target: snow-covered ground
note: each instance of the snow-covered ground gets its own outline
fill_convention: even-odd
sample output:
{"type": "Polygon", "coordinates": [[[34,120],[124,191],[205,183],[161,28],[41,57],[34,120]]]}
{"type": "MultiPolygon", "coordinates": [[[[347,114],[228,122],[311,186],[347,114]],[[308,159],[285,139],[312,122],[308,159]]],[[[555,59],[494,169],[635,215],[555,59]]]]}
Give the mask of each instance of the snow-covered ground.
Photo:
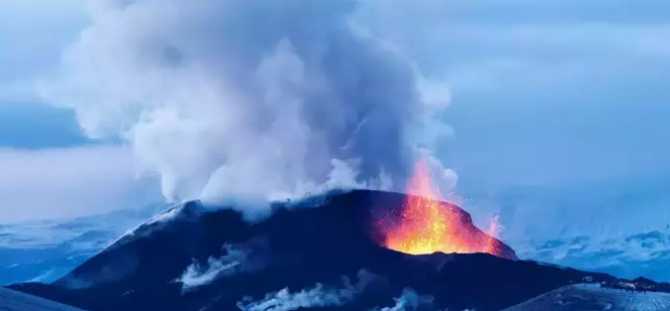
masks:
{"type": "Polygon", "coordinates": [[[129,229],[135,227],[166,208],[164,204],[158,204],[142,208],[112,212],[107,214],[64,220],[41,221],[13,224],[0,224],[0,285],[6,285],[12,283],[29,281],[46,282],[54,280],[68,272],[74,267],[103,249],[129,229]]]}
{"type": "Polygon", "coordinates": [[[18,292],[0,287],[0,310],[7,311],[82,311],[82,310],[38,297],[18,292]]]}
{"type": "Polygon", "coordinates": [[[645,292],[617,289],[606,288],[596,284],[577,284],[563,287],[547,293],[523,303],[504,310],[507,311],[514,311],[579,310],[585,311],[608,310],[624,310],[651,311],[670,310],[670,293],[645,292]]]}
{"type": "Polygon", "coordinates": [[[530,259],[587,270],[605,272],[621,277],[628,278],[645,277],[659,281],[670,281],[670,269],[666,268],[670,265],[670,229],[659,229],[628,235],[612,236],[605,238],[594,238],[586,236],[568,237],[543,241],[536,241],[515,245],[517,253],[521,258],[530,259]]]}

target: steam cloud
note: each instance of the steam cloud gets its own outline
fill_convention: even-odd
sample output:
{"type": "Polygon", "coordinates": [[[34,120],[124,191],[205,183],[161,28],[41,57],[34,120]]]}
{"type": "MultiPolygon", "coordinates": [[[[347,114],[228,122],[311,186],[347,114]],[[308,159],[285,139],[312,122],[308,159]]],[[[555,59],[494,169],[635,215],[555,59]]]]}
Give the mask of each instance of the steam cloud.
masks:
{"type": "Polygon", "coordinates": [[[335,287],[325,286],[319,283],[312,288],[300,290],[299,292],[291,293],[287,287],[274,293],[268,293],[263,299],[256,301],[252,301],[249,297],[237,303],[238,309],[246,311],[285,311],[298,310],[306,308],[331,307],[341,306],[352,302],[373,282],[380,277],[365,270],[360,270],[357,275],[358,279],[357,283],[352,283],[348,277],[342,277],[342,287],[335,287]]]}
{"type": "Polygon", "coordinates": [[[420,295],[414,290],[410,288],[405,288],[402,293],[400,297],[394,298],[395,302],[395,306],[379,308],[370,311],[410,311],[431,310],[435,310],[436,308],[434,305],[434,297],[427,295],[420,295]]]}
{"type": "Polygon", "coordinates": [[[207,285],[219,278],[234,275],[240,273],[255,271],[264,267],[266,260],[267,253],[266,246],[264,241],[255,241],[246,245],[227,244],[223,247],[226,252],[222,257],[209,257],[206,264],[201,264],[196,261],[192,264],[188,266],[178,281],[182,284],[182,291],[186,292],[200,286],[207,285]]]}
{"type": "MultiPolygon", "coordinates": [[[[219,201],[229,197],[276,199],[297,196],[334,187],[402,188],[418,150],[430,146],[417,144],[417,129],[431,122],[447,101],[421,92],[426,85],[410,60],[382,38],[374,36],[352,18],[357,9],[355,1],[258,1],[106,0],[91,3],[92,23],[65,53],[60,75],[41,84],[46,99],[73,108],[84,131],[93,138],[120,139],[131,145],[145,173],[160,175],[162,192],[167,199],[175,201],[198,198],[208,201],[219,201]]],[[[453,186],[456,176],[437,161],[431,161],[447,187],[453,186]]]]}

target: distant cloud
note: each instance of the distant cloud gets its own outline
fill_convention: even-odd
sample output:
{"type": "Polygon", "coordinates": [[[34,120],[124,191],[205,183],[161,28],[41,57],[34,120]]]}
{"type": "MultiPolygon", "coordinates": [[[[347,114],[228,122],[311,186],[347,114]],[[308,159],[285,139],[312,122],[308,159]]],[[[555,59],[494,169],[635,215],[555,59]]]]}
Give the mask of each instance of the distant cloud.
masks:
{"type": "Polygon", "coordinates": [[[0,5],[0,20],[4,21],[0,27],[0,44],[2,51],[0,58],[0,106],[5,103],[32,102],[39,100],[39,95],[35,87],[36,81],[51,73],[58,68],[58,62],[61,52],[71,41],[75,40],[78,34],[87,23],[87,15],[85,9],[85,0],[65,0],[49,1],[27,0],[1,0],[0,5]]]}
{"type": "Polygon", "coordinates": [[[0,100],[0,134],[0,148],[31,149],[62,148],[85,145],[93,143],[80,130],[73,111],[66,109],[54,107],[53,105],[21,102],[17,103],[12,102],[4,103],[0,100]]]}
{"type": "Polygon", "coordinates": [[[124,146],[114,145],[112,146],[93,146],[40,150],[0,149],[0,219],[0,223],[28,220],[72,217],[132,207],[156,201],[159,197],[154,188],[156,183],[150,178],[139,178],[134,168],[134,160],[129,149],[124,146]]]}

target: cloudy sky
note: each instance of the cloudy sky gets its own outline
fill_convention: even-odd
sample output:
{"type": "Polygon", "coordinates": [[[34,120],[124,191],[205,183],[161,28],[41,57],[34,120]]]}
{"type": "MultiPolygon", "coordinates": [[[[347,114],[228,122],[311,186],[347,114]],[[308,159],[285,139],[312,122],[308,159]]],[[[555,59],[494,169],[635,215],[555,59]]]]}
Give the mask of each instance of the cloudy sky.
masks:
{"type": "MultiPolygon", "coordinates": [[[[346,25],[352,28],[345,39],[357,61],[384,58],[376,64],[402,77],[381,82],[401,83],[405,66],[417,74],[408,81],[425,90],[420,98],[448,103],[447,109],[437,111],[437,120],[426,121],[414,139],[430,146],[433,156],[459,176],[454,195],[483,222],[491,213],[500,213],[508,235],[514,239],[527,234],[606,233],[662,227],[670,224],[670,122],[670,92],[666,85],[670,78],[670,33],[669,2],[661,0],[461,1],[359,1],[350,8],[333,5],[294,11],[312,19],[284,19],[289,33],[304,23],[330,30],[346,25]],[[377,52],[380,46],[394,52],[392,57],[377,52]]],[[[136,59],[115,50],[118,46],[144,53],[158,49],[169,61],[184,59],[229,69],[231,58],[243,71],[248,58],[230,52],[221,58],[212,51],[243,43],[248,54],[266,50],[259,44],[236,37],[247,34],[234,26],[252,27],[224,13],[214,30],[221,31],[221,45],[212,45],[202,27],[206,22],[182,22],[203,13],[198,10],[160,11],[148,1],[105,1],[92,4],[82,0],[5,0],[0,3],[0,133],[0,223],[39,218],[68,217],[136,206],[163,199],[162,194],[176,195],[211,188],[240,173],[228,166],[187,166],[162,145],[165,139],[191,138],[192,128],[157,141],[155,137],[174,116],[151,105],[151,122],[136,121],[146,115],[134,113],[147,107],[130,105],[117,116],[116,101],[135,101],[133,96],[107,96],[100,87],[78,85],[93,79],[112,90],[128,90],[119,78],[147,67],[147,77],[164,72],[164,64],[135,66],[136,59]],[[102,62],[97,71],[87,67],[82,58],[102,62]],[[166,50],[156,42],[171,42],[166,50]],[[62,97],[64,90],[77,90],[62,97]]],[[[302,33],[269,48],[257,69],[270,95],[283,99],[304,96],[271,89],[310,81],[310,48],[332,39],[305,39],[302,33]],[[288,82],[274,78],[275,70],[293,73],[288,82]]],[[[243,151],[232,148],[190,155],[185,160],[205,162],[234,159],[243,151]]],[[[209,84],[212,73],[188,68],[179,79],[162,80],[160,85],[184,85],[206,77],[209,84]]],[[[315,169],[311,167],[300,174],[265,183],[263,187],[272,188],[297,178],[311,180],[315,169]]],[[[222,129],[206,127],[196,135],[213,135],[228,143],[228,135],[215,136],[222,129]]],[[[253,8],[239,8],[246,19],[258,18],[253,8]]],[[[398,90],[383,101],[395,98],[417,99],[398,90]]],[[[199,97],[201,102],[219,99],[220,88],[209,97],[199,97]]],[[[389,119],[402,115],[401,105],[390,110],[389,119]]],[[[270,136],[282,144],[296,137],[270,136]]],[[[246,92],[233,92],[237,97],[254,102],[246,92]]],[[[137,96],[156,98],[156,93],[142,90],[137,96]]],[[[273,40],[274,34],[260,31],[254,34],[273,40]]],[[[241,166],[250,171],[267,170],[262,166],[241,166]]],[[[362,76],[377,76],[373,69],[365,69],[362,76]]],[[[181,112],[185,106],[177,103],[168,107],[181,112]]],[[[305,153],[285,157],[287,164],[305,153]]],[[[251,135],[258,130],[245,128],[240,132],[251,135]]],[[[363,170],[368,169],[369,159],[362,157],[363,170]]],[[[214,106],[202,105],[197,112],[207,111],[214,106]]],[[[314,150],[310,143],[305,143],[307,154],[314,150]]],[[[365,118],[360,125],[380,120],[365,118]]],[[[186,123],[179,118],[175,124],[183,128],[186,123]]],[[[335,47],[340,56],[348,48],[335,47]]],[[[240,83],[243,90],[256,85],[240,83]]],[[[335,75],[324,68],[326,78],[335,75]]],[[[221,5],[234,12],[238,7],[221,5]]],[[[357,109],[345,111],[356,116],[357,109]]]]}
{"type": "Polygon", "coordinates": [[[81,130],[76,120],[74,112],[42,99],[38,90],[39,81],[56,70],[64,49],[75,40],[90,21],[85,1],[69,0],[58,1],[20,0],[9,0],[0,3],[0,88],[0,187],[0,196],[2,200],[0,223],[39,219],[66,218],[124,208],[135,207],[162,199],[152,178],[138,178],[135,169],[135,162],[127,146],[111,140],[103,141],[89,139],[81,130]]]}

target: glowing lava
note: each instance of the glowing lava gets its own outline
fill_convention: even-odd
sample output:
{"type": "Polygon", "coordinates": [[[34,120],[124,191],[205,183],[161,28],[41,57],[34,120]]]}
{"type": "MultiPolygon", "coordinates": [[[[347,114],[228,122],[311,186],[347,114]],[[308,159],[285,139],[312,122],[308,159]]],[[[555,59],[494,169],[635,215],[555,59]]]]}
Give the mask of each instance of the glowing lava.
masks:
{"type": "Polygon", "coordinates": [[[489,229],[489,234],[484,233],[473,225],[469,214],[454,205],[443,202],[439,191],[432,183],[429,169],[426,160],[419,160],[416,165],[414,174],[408,185],[407,192],[413,195],[407,195],[406,202],[399,211],[393,215],[388,215],[379,223],[381,227],[384,246],[394,250],[413,255],[430,254],[435,252],[452,253],[487,253],[511,259],[517,258],[514,252],[495,238],[499,231],[498,218],[494,216],[489,229]]]}

